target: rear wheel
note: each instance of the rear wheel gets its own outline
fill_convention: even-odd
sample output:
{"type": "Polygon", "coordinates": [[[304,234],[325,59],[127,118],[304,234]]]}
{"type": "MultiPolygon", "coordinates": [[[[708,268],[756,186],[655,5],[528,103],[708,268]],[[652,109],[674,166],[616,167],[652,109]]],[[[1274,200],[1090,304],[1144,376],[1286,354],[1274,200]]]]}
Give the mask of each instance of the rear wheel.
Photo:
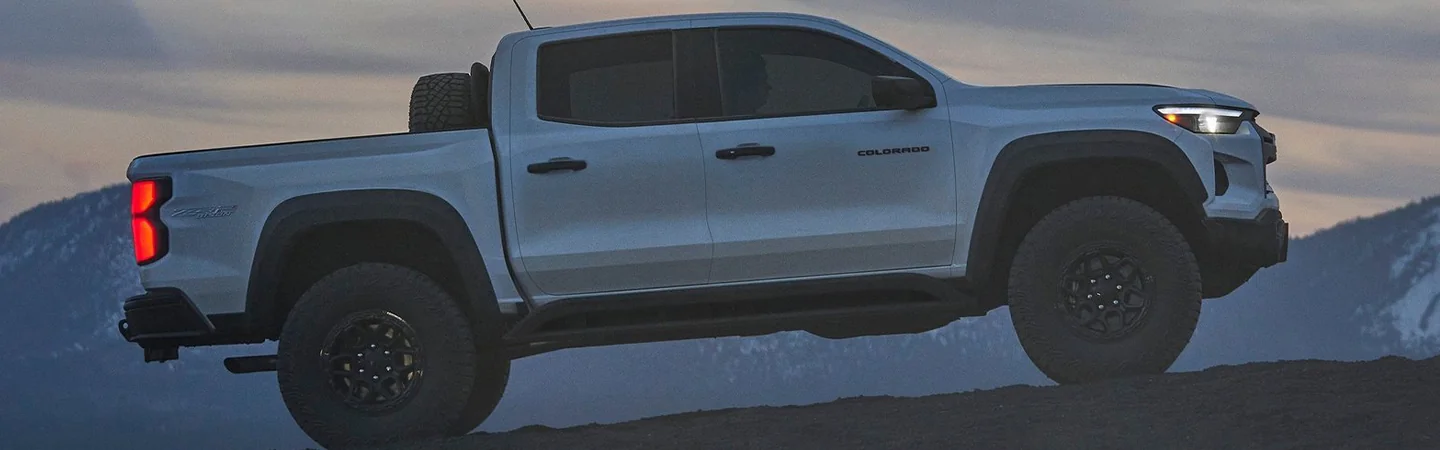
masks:
{"type": "Polygon", "coordinates": [[[297,302],[282,329],[278,351],[277,378],[284,402],[301,429],[325,448],[362,447],[464,434],[493,410],[489,394],[503,391],[503,380],[492,376],[498,369],[480,366],[490,360],[476,344],[470,323],[454,299],[430,278],[409,268],[385,264],[365,263],[343,268],[315,283],[297,302]],[[475,397],[483,399],[479,408],[473,405],[475,397]]]}
{"type": "Polygon", "coordinates": [[[1024,350],[1043,373],[1058,383],[1080,383],[1116,377],[1162,373],[1170,367],[1189,342],[1198,321],[1202,297],[1199,268],[1185,238],[1162,214],[1137,201],[1115,197],[1094,197],[1077,200],[1052,211],[1031,229],[1018,248],[1010,271],[1009,302],[1013,323],[1024,350]]]}
{"type": "Polygon", "coordinates": [[[491,337],[482,334],[476,338],[482,341],[477,348],[476,373],[470,396],[460,418],[447,433],[451,435],[460,435],[468,433],[485,421],[493,412],[502,398],[507,385],[510,372],[510,359],[503,354],[498,335],[491,337]]]}

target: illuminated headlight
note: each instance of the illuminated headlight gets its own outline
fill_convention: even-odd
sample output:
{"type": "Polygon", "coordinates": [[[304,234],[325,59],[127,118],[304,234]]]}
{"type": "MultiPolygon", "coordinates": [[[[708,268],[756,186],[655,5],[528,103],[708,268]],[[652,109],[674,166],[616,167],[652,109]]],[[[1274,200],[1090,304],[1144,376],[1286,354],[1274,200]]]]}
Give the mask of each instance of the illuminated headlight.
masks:
{"type": "Polygon", "coordinates": [[[1219,107],[1197,106],[1164,106],[1156,108],[1156,112],[1167,121],[1195,133],[1204,134],[1235,134],[1243,122],[1248,119],[1248,111],[1219,107]]]}

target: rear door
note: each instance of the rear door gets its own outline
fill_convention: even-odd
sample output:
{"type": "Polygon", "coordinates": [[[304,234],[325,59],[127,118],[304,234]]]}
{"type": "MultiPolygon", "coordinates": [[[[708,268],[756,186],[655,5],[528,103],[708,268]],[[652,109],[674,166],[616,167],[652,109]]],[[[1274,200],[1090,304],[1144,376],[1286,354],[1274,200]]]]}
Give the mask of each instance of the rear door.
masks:
{"type": "Polygon", "coordinates": [[[931,85],[941,106],[946,103],[937,78],[857,41],[865,38],[841,28],[823,30],[778,26],[726,26],[722,23],[713,26],[719,76],[715,83],[720,105],[717,114],[699,123],[710,225],[715,245],[711,282],[739,281],[948,266],[953,263],[956,234],[956,186],[951,132],[947,109],[896,110],[876,106],[870,90],[873,76],[911,76],[931,85]]]}
{"type": "Polygon", "coordinates": [[[512,85],[508,175],[513,236],[520,270],[542,294],[563,295],[701,284],[707,281],[711,252],[705,205],[704,165],[695,124],[678,114],[674,37],[669,29],[635,29],[619,34],[595,37],[542,36],[519,43],[512,71],[537,74],[512,85]],[[537,46],[539,51],[527,51],[527,45],[537,46]]]}

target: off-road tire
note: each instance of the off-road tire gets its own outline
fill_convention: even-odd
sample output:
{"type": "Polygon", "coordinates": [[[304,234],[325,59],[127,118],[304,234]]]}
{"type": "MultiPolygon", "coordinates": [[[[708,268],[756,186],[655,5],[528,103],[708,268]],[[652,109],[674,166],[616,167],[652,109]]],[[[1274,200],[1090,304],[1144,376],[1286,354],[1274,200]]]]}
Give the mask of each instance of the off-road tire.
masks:
{"type": "Polygon", "coordinates": [[[412,269],[388,264],[362,263],[338,270],[315,283],[301,296],[286,320],[279,339],[277,377],[283,401],[301,429],[320,445],[331,449],[387,445],[403,441],[424,440],[459,434],[454,431],[468,420],[467,401],[476,387],[479,357],[470,322],[451,296],[429,277],[412,269]],[[409,397],[381,411],[362,411],[347,405],[340,394],[331,390],[330,371],[320,354],[333,330],[352,314],[378,310],[401,318],[413,331],[423,363],[423,374],[409,397]]]}
{"type": "Polygon", "coordinates": [[[1050,212],[1030,230],[1020,244],[1010,269],[1008,291],[1011,318],[1022,347],[1039,370],[1060,384],[1082,383],[1121,377],[1164,373],[1173,363],[1189,342],[1197,325],[1201,307],[1201,281],[1198,265],[1189,245],[1177,228],[1159,212],[1137,201],[1118,197],[1089,197],[1070,202],[1050,212]],[[1148,298],[1142,317],[1127,328],[1129,333],[1099,339],[1071,326],[1061,283],[1069,266],[1088,252],[1105,249],[1129,255],[1148,279],[1153,298],[1148,298]]]}
{"type": "Polygon", "coordinates": [[[477,122],[474,107],[473,87],[470,74],[453,72],[426,75],[419,78],[412,90],[409,107],[409,131],[415,133],[456,130],[475,127],[477,122]]]}
{"type": "MultiPolygon", "coordinates": [[[[503,353],[498,334],[477,334],[476,374],[470,396],[460,418],[447,433],[453,436],[466,434],[473,430],[486,420],[493,412],[502,398],[508,383],[511,366],[511,360],[503,353]]],[[[482,327],[488,327],[492,324],[478,324],[482,327]]],[[[497,331],[488,329],[484,332],[497,331]]]]}

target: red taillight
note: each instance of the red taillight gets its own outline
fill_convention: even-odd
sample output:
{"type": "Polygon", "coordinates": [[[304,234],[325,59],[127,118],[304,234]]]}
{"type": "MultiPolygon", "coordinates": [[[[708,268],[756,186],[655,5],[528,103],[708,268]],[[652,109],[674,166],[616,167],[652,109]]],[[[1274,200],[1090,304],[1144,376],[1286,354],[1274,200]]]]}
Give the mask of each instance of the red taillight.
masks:
{"type": "Polygon", "coordinates": [[[165,249],[166,230],[159,219],[159,205],[166,199],[168,186],[163,184],[166,180],[147,179],[135,181],[132,185],[131,201],[132,223],[132,233],[137,264],[145,265],[163,256],[165,249]]]}
{"type": "Polygon", "coordinates": [[[158,181],[154,180],[140,180],[132,184],[131,208],[132,216],[136,216],[144,214],[150,211],[158,201],[159,193],[158,181]]]}
{"type": "Polygon", "coordinates": [[[159,238],[157,230],[150,218],[142,217],[136,217],[132,219],[132,230],[134,238],[135,255],[137,263],[142,264],[153,260],[157,257],[159,252],[158,243],[159,238]]]}

